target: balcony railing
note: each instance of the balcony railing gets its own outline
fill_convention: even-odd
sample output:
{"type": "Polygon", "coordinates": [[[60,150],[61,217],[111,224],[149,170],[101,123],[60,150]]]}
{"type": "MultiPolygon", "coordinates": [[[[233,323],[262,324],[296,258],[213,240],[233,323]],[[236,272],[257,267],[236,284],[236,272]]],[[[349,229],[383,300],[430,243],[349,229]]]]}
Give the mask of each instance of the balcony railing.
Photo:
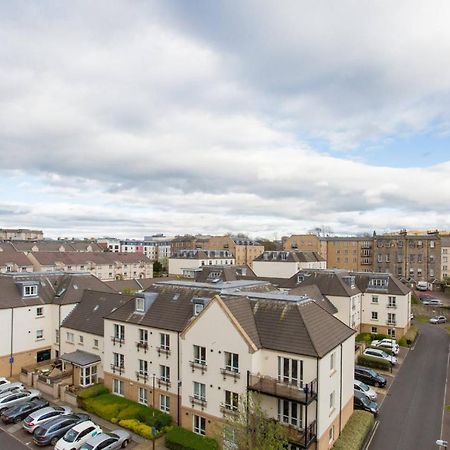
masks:
{"type": "Polygon", "coordinates": [[[226,368],[221,368],[220,371],[223,376],[224,381],[226,378],[227,377],[233,377],[235,382],[240,378],[240,373],[238,369],[239,368],[224,367],[226,368]]]}
{"type": "Polygon", "coordinates": [[[163,378],[159,378],[157,381],[159,389],[162,386],[166,387],[167,391],[170,388],[171,384],[170,380],[163,378]]]}
{"type": "Polygon", "coordinates": [[[316,439],[316,423],[314,420],[308,427],[304,428],[298,428],[291,425],[285,425],[287,432],[287,437],[290,443],[294,443],[304,448],[308,448],[311,443],[316,439]]]}
{"type": "Polygon", "coordinates": [[[207,406],[207,402],[206,399],[194,396],[190,396],[189,398],[192,405],[198,405],[204,408],[207,406]]]}
{"type": "Polygon", "coordinates": [[[278,379],[267,376],[248,374],[248,389],[257,392],[265,394],[270,396],[287,399],[305,404],[308,404],[317,398],[317,381],[316,379],[306,384],[300,385],[278,380],[278,379]]]}
{"type": "Polygon", "coordinates": [[[192,373],[193,371],[194,373],[195,369],[200,369],[202,373],[203,374],[207,369],[207,365],[205,360],[205,362],[195,361],[190,361],[190,365],[192,369],[192,373]]]}
{"type": "Polygon", "coordinates": [[[145,353],[147,352],[148,348],[148,342],[140,341],[135,343],[138,351],[141,349],[143,349],[145,353]]]}
{"type": "Polygon", "coordinates": [[[388,303],[387,308],[393,309],[397,309],[397,305],[395,304],[389,304],[388,303]]]}
{"type": "Polygon", "coordinates": [[[220,411],[225,415],[235,415],[239,414],[239,411],[237,406],[221,403],[220,406],[220,411]]]}
{"type": "Polygon", "coordinates": [[[148,373],[139,371],[136,371],[136,375],[137,381],[144,381],[142,382],[146,383],[148,379],[148,373]]]}
{"type": "Polygon", "coordinates": [[[395,326],[396,324],[396,320],[387,320],[386,324],[391,326],[395,326]]]}
{"type": "Polygon", "coordinates": [[[170,354],[171,354],[170,348],[162,346],[163,347],[157,347],[158,356],[162,355],[160,354],[165,354],[167,359],[170,354]]]}
{"type": "Polygon", "coordinates": [[[111,369],[113,373],[119,373],[120,376],[124,371],[124,366],[117,365],[113,364],[111,364],[111,369]]]}
{"type": "Polygon", "coordinates": [[[111,340],[113,343],[113,345],[119,344],[120,348],[125,342],[125,340],[124,336],[120,337],[116,336],[112,336],[111,339],[111,340]]]}

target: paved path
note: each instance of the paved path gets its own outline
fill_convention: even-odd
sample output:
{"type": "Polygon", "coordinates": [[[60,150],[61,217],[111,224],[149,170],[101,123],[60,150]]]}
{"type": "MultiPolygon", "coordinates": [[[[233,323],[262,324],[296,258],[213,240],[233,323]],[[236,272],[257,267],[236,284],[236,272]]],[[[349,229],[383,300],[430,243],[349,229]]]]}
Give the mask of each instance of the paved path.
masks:
{"type": "Polygon", "coordinates": [[[420,326],[420,336],[413,350],[410,351],[382,406],[379,418],[380,423],[368,450],[436,450],[435,441],[440,438],[444,395],[446,381],[449,338],[447,331],[434,325],[427,324],[420,326]]]}
{"type": "Polygon", "coordinates": [[[5,450],[29,450],[29,447],[13,437],[6,432],[4,430],[0,429],[0,449],[5,450]]]}

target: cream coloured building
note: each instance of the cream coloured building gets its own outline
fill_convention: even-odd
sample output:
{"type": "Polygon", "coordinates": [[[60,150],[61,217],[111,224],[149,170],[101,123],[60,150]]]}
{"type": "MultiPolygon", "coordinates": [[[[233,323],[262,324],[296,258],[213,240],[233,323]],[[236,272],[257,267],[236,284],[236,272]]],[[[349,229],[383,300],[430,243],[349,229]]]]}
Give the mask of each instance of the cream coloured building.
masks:
{"type": "Polygon", "coordinates": [[[170,257],[168,261],[168,269],[169,275],[178,275],[186,277],[193,277],[193,271],[204,266],[227,265],[234,265],[236,261],[232,253],[228,250],[207,250],[197,249],[195,250],[180,250],[170,257]]]}
{"type": "Polygon", "coordinates": [[[253,260],[264,252],[264,246],[253,240],[243,236],[238,236],[226,235],[224,236],[212,236],[202,248],[208,249],[222,249],[229,250],[234,257],[237,265],[247,265],[252,268],[253,260]]]}

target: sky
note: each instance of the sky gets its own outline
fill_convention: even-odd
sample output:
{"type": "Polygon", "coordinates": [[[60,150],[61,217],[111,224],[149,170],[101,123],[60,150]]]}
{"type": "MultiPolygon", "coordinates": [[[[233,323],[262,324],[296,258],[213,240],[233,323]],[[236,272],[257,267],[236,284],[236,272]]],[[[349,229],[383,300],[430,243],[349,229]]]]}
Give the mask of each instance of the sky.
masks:
{"type": "Polygon", "coordinates": [[[443,0],[416,1],[314,0],[179,1],[165,0],[38,2],[0,0],[0,227],[26,227],[43,229],[46,236],[97,236],[140,237],[154,233],[242,233],[271,239],[320,227],[342,234],[409,229],[450,229],[450,2],[443,0]]]}

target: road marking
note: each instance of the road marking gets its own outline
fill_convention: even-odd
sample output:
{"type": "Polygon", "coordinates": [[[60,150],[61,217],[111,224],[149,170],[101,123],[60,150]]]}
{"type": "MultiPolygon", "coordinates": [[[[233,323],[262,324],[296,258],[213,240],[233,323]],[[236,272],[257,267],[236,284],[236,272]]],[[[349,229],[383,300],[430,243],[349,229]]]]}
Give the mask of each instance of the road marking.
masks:
{"type": "Polygon", "coordinates": [[[378,420],[376,420],[370,437],[369,440],[363,450],[367,450],[369,447],[372,441],[375,434],[380,423],[378,420]]]}
{"type": "Polygon", "coordinates": [[[444,393],[442,411],[442,416],[441,425],[440,438],[442,438],[442,433],[444,420],[445,412],[445,406],[447,393],[448,373],[449,366],[450,352],[450,343],[449,345],[447,361],[447,366],[446,377],[444,393]]]}

